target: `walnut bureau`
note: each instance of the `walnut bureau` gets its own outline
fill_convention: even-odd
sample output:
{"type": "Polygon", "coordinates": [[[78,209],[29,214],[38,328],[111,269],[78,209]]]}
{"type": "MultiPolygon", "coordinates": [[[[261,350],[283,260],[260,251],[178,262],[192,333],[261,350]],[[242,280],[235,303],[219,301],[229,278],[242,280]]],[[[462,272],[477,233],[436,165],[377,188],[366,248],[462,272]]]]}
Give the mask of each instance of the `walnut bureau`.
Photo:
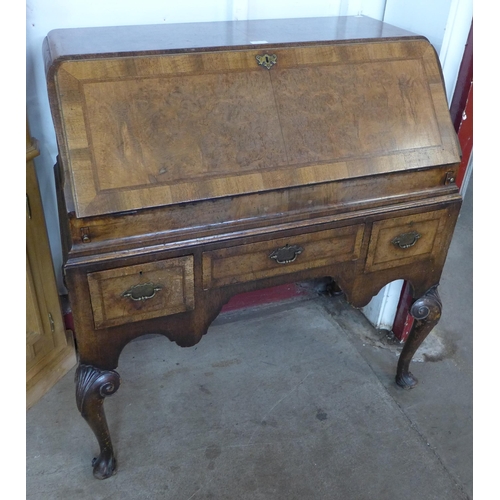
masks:
{"type": "Polygon", "coordinates": [[[198,343],[225,303],[235,294],[296,281],[329,276],[335,280],[352,306],[363,307],[387,283],[402,278],[412,283],[414,328],[402,351],[396,371],[396,384],[409,389],[417,383],[408,368],[413,354],[440,318],[441,306],[437,288],[462,200],[454,180],[461,154],[449,114],[440,65],[434,49],[426,39],[364,16],[54,30],[43,41],[49,98],[59,149],[56,178],[65,265],[64,273],[73,312],[79,360],[76,376],[76,404],[98,439],[101,454],[94,461],[94,476],[103,479],[116,472],[116,462],[103,408],[104,398],[118,390],[120,381],[117,369],[120,352],[129,341],[147,333],[160,333],[184,347],[198,343]]]}

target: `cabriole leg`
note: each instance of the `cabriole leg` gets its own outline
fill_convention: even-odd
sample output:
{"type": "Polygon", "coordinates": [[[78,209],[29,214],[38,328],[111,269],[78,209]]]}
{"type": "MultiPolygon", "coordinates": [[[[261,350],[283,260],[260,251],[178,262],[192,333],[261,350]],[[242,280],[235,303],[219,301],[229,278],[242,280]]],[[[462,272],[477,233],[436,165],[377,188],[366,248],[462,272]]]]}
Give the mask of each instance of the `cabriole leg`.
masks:
{"type": "Polygon", "coordinates": [[[79,411],[94,433],[100,446],[100,454],[92,461],[94,476],[99,479],[104,479],[109,477],[115,473],[116,469],[116,461],[114,456],[112,444],[103,406],[104,397],[114,394],[118,390],[120,383],[120,378],[117,372],[101,370],[89,365],[80,364],[77,369],[75,375],[76,389],[76,400],[79,411]]]}
{"type": "Polygon", "coordinates": [[[410,389],[416,386],[418,381],[409,370],[409,365],[416,351],[430,332],[438,322],[441,316],[442,304],[437,289],[437,284],[428,290],[423,296],[415,301],[411,308],[410,313],[415,320],[412,330],[404,346],[399,358],[396,377],[396,383],[400,386],[406,389],[410,389]]]}

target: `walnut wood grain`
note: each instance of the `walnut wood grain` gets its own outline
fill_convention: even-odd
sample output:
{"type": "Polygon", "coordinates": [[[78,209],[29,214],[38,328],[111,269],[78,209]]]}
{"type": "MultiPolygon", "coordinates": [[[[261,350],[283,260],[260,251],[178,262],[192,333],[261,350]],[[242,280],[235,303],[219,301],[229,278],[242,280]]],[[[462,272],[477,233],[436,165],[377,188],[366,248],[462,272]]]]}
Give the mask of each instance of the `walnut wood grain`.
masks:
{"type": "Polygon", "coordinates": [[[442,303],[438,293],[437,286],[433,286],[421,297],[414,301],[410,310],[411,314],[415,320],[413,327],[401,353],[398,363],[396,378],[396,383],[401,387],[405,389],[412,389],[417,385],[418,381],[409,370],[409,366],[412,358],[418,348],[429,334],[434,327],[439,321],[442,311],[442,303]]]}
{"type": "Polygon", "coordinates": [[[363,235],[364,225],[353,225],[347,227],[274,239],[245,245],[227,246],[222,249],[203,253],[202,259],[203,273],[203,285],[205,289],[248,281],[253,281],[277,275],[289,274],[306,269],[325,266],[344,261],[354,260],[358,258],[363,235]],[[300,246],[300,256],[285,265],[279,265],[272,257],[272,253],[287,245],[300,246]]]}
{"type": "MultiPolygon", "coordinates": [[[[147,333],[161,334],[184,348],[198,343],[232,295],[293,282],[331,276],[354,307],[364,307],[387,283],[401,278],[410,282],[416,304],[427,304],[438,285],[461,204],[461,195],[453,181],[460,162],[460,148],[450,119],[439,61],[429,41],[367,17],[290,20],[273,20],[185,25],[54,30],[44,42],[49,97],[59,149],[56,179],[65,264],[65,278],[72,305],[80,361],[79,404],[87,400],[85,414],[101,445],[96,477],[108,477],[116,468],[97,384],[86,392],[84,380],[113,378],[122,349],[132,340],[147,333]],[[258,56],[267,55],[276,64],[258,65],[258,56]]],[[[415,382],[407,368],[421,338],[429,333],[435,321],[419,317],[417,329],[403,352],[397,372],[397,384],[414,386],[415,382]]]]}
{"type": "Polygon", "coordinates": [[[459,150],[453,136],[437,59],[432,47],[425,40],[405,40],[362,45],[358,44],[265,48],[276,53],[279,62],[269,72],[255,64],[259,49],[86,60],[62,61],[54,75],[61,119],[70,126],[59,129],[61,154],[68,169],[77,217],[89,216],[290,187],[452,163],[459,150]]]}
{"type": "Polygon", "coordinates": [[[124,54],[178,52],[189,52],[194,49],[205,50],[227,50],[227,48],[249,46],[252,41],[266,41],[270,43],[317,43],[323,41],[340,43],[347,40],[380,40],[403,37],[418,39],[423,37],[397,27],[366,17],[341,16],[334,17],[257,20],[168,24],[140,26],[115,26],[84,28],[56,29],[51,31],[44,42],[44,50],[48,68],[53,60],[84,59],[99,57],[116,57],[124,54]]]}
{"type": "Polygon", "coordinates": [[[389,220],[384,220],[373,224],[371,240],[367,255],[365,270],[371,272],[390,267],[396,267],[432,256],[435,250],[442,247],[442,239],[446,234],[444,230],[448,222],[449,214],[447,210],[427,212],[405,217],[396,217],[389,220]],[[413,245],[403,248],[395,244],[394,240],[400,236],[414,231],[418,236],[413,245]]]}
{"type": "MultiPolygon", "coordinates": [[[[113,250],[137,247],[137,236],[141,234],[141,242],[151,246],[156,242],[164,242],[211,234],[219,234],[229,227],[233,229],[266,226],[329,216],[339,219],[353,216],[356,212],[367,213],[391,205],[403,208],[428,204],[430,200],[438,200],[445,196],[456,196],[456,186],[445,186],[446,173],[455,171],[453,167],[442,167],[429,170],[402,172],[352,179],[336,183],[324,183],[311,186],[299,186],[285,190],[259,193],[199,202],[195,204],[181,204],[103,216],[79,218],[64,215],[61,219],[65,236],[69,241],[73,258],[113,250]],[[83,243],[81,231],[84,227],[88,232],[91,241],[83,243]]],[[[60,189],[60,205],[65,205],[61,195],[64,184],[58,174],[60,189]]]]}
{"type": "Polygon", "coordinates": [[[117,391],[120,385],[120,377],[116,371],[100,370],[93,366],[80,363],[75,373],[76,393],[76,400],[78,409],[96,436],[100,449],[100,454],[92,460],[94,478],[105,479],[115,474],[117,465],[103,406],[104,398],[113,394],[117,391]]]}
{"type": "Polygon", "coordinates": [[[193,259],[192,255],[172,259],[162,260],[140,265],[122,267],[87,274],[91,298],[95,327],[99,328],[119,325],[151,318],[184,312],[194,309],[194,290],[193,259]],[[145,285],[152,289],[142,294],[138,293],[136,298],[133,293],[133,289],[145,285]]]}

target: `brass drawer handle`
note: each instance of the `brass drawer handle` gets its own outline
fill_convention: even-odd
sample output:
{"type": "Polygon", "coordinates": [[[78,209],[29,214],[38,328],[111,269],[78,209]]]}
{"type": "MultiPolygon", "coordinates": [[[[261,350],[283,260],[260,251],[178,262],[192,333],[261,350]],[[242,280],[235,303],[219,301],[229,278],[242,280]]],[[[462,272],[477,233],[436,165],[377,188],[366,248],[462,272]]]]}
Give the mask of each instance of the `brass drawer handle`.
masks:
{"type": "Polygon", "coordinates": [[[296,260],[297,256],[303,252],[303,248],[299,247],[301,246],[293,245],[289,246],[288,244],[283,247],[277,249],[272,252],[269,257],[274,260],[279,264],[287,264],[292,262],[296,260]]]}
{"type": "Polygon", "coordinates": [[[395,246],[399,248],[404,249],[414,246],[418,240],[422,235],[415,231],[412,231],[407,233],[403,233],[397,236],[391,241],[395,246]]]}
{"type": "Polygon", "coordinates": [[[123,297],[128,298],[134,301],[142,301],[147,300],[153,298],[156,294],[156,292],[160,291],[163,287],[160,285],[156,285],[152,283],[145,283],[133,286],[122,294],[123,297]]]}
{"type": "Polygon", "coordinates": [[[270,55],[266,53],[267,54],[261,55],[257,55],[256,58],[258,65],[262,66],[269,70],[273,65],[277,63],[277,56],[274,54],[270,55]]]}

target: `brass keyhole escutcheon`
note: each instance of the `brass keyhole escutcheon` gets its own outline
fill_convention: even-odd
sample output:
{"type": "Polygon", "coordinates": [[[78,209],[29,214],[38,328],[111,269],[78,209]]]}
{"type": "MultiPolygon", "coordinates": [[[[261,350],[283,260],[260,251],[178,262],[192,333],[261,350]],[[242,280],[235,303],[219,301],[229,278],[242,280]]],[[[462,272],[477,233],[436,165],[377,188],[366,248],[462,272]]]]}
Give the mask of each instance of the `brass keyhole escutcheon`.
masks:
{"type": "Polygon", "coordinates": [[[263,54],[265,55],[257,55],[256,57],[258,64],[259,65],[264,67],[269,70],[274,65],[277,63],[277,55],[273,54],[272,55],[268,54],[263,54]]]}

